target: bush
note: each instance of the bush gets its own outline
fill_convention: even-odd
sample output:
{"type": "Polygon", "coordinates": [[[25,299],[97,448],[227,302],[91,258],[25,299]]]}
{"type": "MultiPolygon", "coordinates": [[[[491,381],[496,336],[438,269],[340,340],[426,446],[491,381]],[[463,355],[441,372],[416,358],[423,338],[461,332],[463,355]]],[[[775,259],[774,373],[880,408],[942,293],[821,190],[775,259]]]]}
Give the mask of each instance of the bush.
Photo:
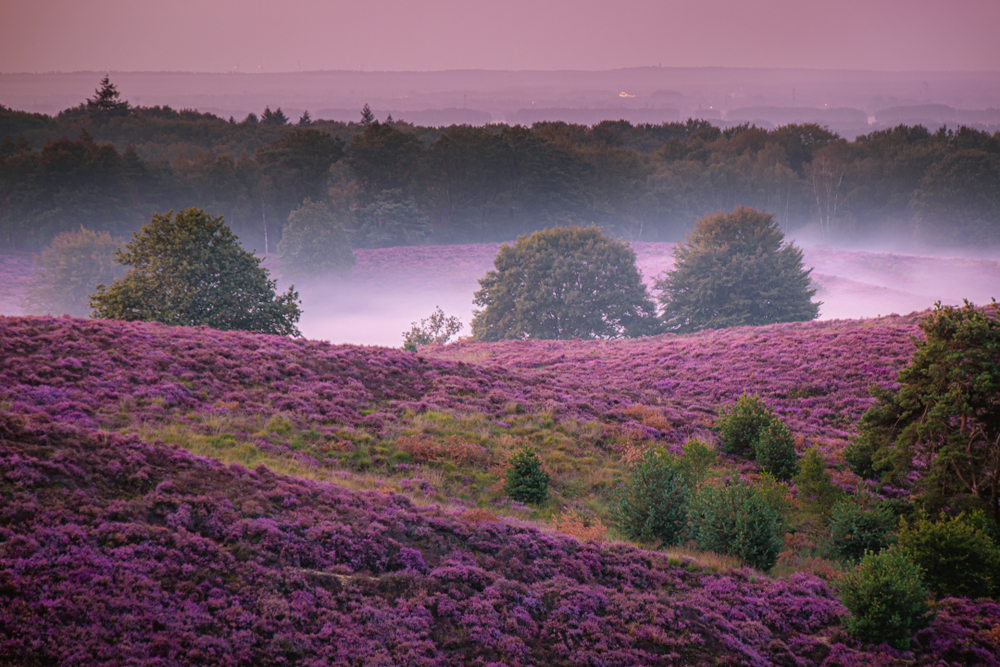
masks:
{"type": "Polygon", "coordinates": [[[37,269],[27,287],[26,296],[22,305],[26,312],[32,314],[67,314],[77,317],[85,317],[91,312],[87,300],[98,284],[109,283],[125,274],[125,268],[115,260],[115,252],[125,239],[111,236],[108,232],[95,232],[81,227],[79,231],[62,232],[55,237],[51,245],[33,258],[37,269]]]}
{"type": "Polygon", "coordinates": [[[742,480],[724,480],[714,479],[700,485],[691,500],[689,514],[689,525],[694,540],[700,549],[734,555],[757,569],[768,570],[773,566],[781,549],[784,521],[780,511],[773,506],[763,494],[742,480]]]}
{"type": "Polygon", "coordinates": [[[509,466],[506,472],[505,491],[510,498],[519,502],[539,504],[548,499],[548,486],[551,479],[550,475],[542,470],[541,461],[532,447],[525,447],[508,460],[509,466]]]}
{"type": "Polygon", "coordinates": [[[649,541],[657,540],[664,544],[675,544],[679,542],[688,518],[687,512],[689,489],[683,474],[676,462],[661,452],[648,448],[633,466],[628,478],[622,482],[615,492],[611,514],[618,528],[625,534],[632,538],[649,541]]]}
{"type": "Polygon", "coordinates": [[[786,425],[775,416],[753,444],[753,454],[764,470],[779,480],[786,481],[791,479],[796,470],[797,456],[792,435],[786,425]]]}
{"type": "Polygon", "coordinates": [[[356,262],[347,234],[340,222],[322,201],[313,201],[307,198],[298,208],[292,211],[285,226],[277,250],[281,263],[282,272],[292,279],[308,278],[327,273],[346,273],[356,262]]]}
{"type": "Polygon", "coordinates": [[[818,447],[814,445],[806,451],[797,463],[798,473],[794,476],[793,481],[799,493],[799,497],[808,512],[815,515],[825,524],[830,520],[831,507],[843,496],[843,491],[834,485],[828,472],[825,460],[818,447]]]}
{"type": "Polygon", "coordinates": [[[877,644],[885,643],[895,648],[904,650],[908,647],[912,634],[930,624],[926,589],[921,578],[921,568],[900,548],[890,548],[877,554],[870,552],[866,553],[857,568],[848,572],[841,578],[839,589],[842,603],[852,614],[846,621],[847,630],[862,642],[877,644]]]}
{"type": "Polygon", "coordinates": [[[456,334],[461,330],[462,324],[458,317],[445,315],[441,308],[437,306],[435,311],[426,319],[421,319],[420,323],[413,322],[410,331],[404,333],[404,342],[403,349],[413,352],[417,351],[418,347],[433,344],[444,345],[456,334]]]}
{"type": "Polygon", "coordinates": [[[931,521],[924,515],[912,524],[903,521],[899,539],[900,545],[924,571],[924,579],[930,590],[939,596],[974,598],[1000,596],[1000,550],[987,534],[970,524],[963,514],[956,518],[947,519],[943,516],[936,522],[931,521]]]}
{"type": "Polygon", "coordinates": [[[674,465],[683,478],[689,489],[693,489],[705,479],[712,464],[717,460],[717,454],[698,438],[692,438],[682,445],[683,456],[675,459],[674,465]]]}
{"type": "Polygon", "coordinates": [[[715,426],[719,433],[719,446],[726,453],[742,455],[752,455],[755,444],[774,418],[773,414],[756,394],[752,395],[744,393],[737,400],[734,406],[724,406],[716,420],[715,426]]]}
{"type": "Polygon", "coordinates": [[[832,507],[830,525],[832,547],[839,556],[849,561],[858,561],[868,551],[877,553],[895,543],[896,539],[892,534],[897,522],[897,517],[889,503],[869,495],[836,502],[832,507]]]}

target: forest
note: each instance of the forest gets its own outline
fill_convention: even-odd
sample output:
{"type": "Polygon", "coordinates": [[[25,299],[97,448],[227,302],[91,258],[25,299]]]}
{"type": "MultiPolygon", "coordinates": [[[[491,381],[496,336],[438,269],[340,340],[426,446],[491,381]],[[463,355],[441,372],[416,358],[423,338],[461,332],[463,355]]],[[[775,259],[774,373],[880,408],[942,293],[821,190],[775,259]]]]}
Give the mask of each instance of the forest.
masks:
{"type": "Polygon", "coordinates": [[[607,232],[629,241],[676,241],[701,215],[742,205],[773,212],[785,230],[808,227],[830,242],[882,240],[921,245],[990,247],[1000,241],[1000,136],[964,127],[955,129],[900,125],[848,141],[818,124],[788,125],[768,131],[748,124],[721,129],[704,120],[648,125],[611,120],[589,126],[544,121],[528,127],[508,125],[421,127],[390,117],[380,122],[365,108],[354,123],[287,118],[280,108],[237,120],[186,109],[130,106],[108,82],[93,98],[54,117],[0,107],[0,249],[37,252],[59,233],[81,226],[120,235],[138,229],[153,213],[195,207],[223,216],[247,247],[272,253],[290,213],[306,198],[324,200],[350,235],[353,248],[502,241],[555,224],[598,224],[607,232]]]}

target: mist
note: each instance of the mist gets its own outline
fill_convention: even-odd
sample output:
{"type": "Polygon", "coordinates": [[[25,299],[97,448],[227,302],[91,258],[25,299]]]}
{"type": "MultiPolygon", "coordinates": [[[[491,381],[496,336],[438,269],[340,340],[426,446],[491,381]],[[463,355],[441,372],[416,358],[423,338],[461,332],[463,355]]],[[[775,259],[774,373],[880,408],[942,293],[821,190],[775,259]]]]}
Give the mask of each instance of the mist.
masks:
{"type": "MultiPolygon", "coordinates": [[[[477,244],[457,246],[420,246],[354,251],[359,263],[348,278],[330,277],[295,286],[301,293],[303,315],[299,325],[304,336],[339,343],[400,347],[411,324],[429,316],[438,305],[447,314],[459,317],[464,326],[459,336],[470,336],[474,294],[480,278],[493,268],[493,258],[501,244],[477,244]]],[[[838,249],[823,245],[797,244],[803,249],[805,268],[811,268],[816,301],[821,301],[819,320],[871,318],[893,314],[906,314],[931,308],[936,301],[955,306],[965,298],[980,306],[996,295],[1000,277],[1000,261],[995,259],[838,249]]],[[[640,242],[631,244],[637,254],[637,264],[652,295],[656,277],[672,269],[673,244],[640,242]]],[[[280,265],[271,260],[272,269],[280,278],[280,265]]],[[[283,289],[289,283],[281,279],[283,289]]]]}

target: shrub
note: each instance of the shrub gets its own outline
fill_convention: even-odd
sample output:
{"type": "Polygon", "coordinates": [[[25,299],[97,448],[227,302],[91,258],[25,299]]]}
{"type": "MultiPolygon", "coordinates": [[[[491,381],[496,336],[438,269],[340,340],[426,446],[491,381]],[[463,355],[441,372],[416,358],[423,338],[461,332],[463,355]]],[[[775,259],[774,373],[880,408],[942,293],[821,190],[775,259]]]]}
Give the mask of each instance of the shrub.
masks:
{"type": "Polygon", "coordinates": [[[674,461],[650,447],[634,465],[629,476],[616,490],[611,513],[618,528],[625,534],[633,538],[650,541],[658,540],[664,544],[677,544],[687,521],[687,514],[689,490],[683,474],[674,461]]]}
{"type": "Polygon", "coordinates": [[[28,286],[23,305],[24,310],[31,314],[67,314],[77,317],[86,317],[90,312],[88,298],[98,284],[111,282],[125,274],[125,268],[115,260],[114,254],[118,247],[124,243],[124,239],[112,236],[107,232],[95,232],[81,227],[79,231],[69,231],[58,234],[51,245],[34,258],[36,269],[28,286]]]}
{"type": "Polygon", "coordinates": [[[799,493],[799,498],[807,511],[815,515],[824,523],[829,522],[831,507],[843,495],[843,491],[834,485],[828,472],[825,460],[818,447],[814,445],[804,453],[797,463],[798,473],[794,476],[793,481],[799,493]]]}
{"type": "Polygon", "coordinates": [[[701,484],[691,499],[689,526],[697,546],[701,549],[734,555],[756,568],[766,571],[773,566],[782,545],[784,521],[780,513],[763,494],[740,479],[719,480],[715,479],[701,484]]]}
{"type": "Polygon", "coordinates": [[[516,501],[536,504],[544,502],[548,497],[548,486],[551,479],[550,475],[541,469],[541,461],[532,447],[525,447],[508,460],[509,466],[506,472],[505,491],[509,497],[516,501]]]}
{"type": "Polygon", "coordinates": [[[292,211],[284,228],[277,250],[282,270],[288,277],[297,279],[308,278],[329,272],[346,273],[356,262],[347,234],[341,223],[322,201],[313,201],[307,198],[298,208],[292,211]]]}
{"type": "Polygon", "coordinates": [[[682,445],[683,455],[675,460],[674,465],[683,478],[689,489],[693,489],[706,478],[711,466],[716,460],[717,454],[698,438],[693,438],[682,445]]]}
{"type": "Polygon", "coordinates": [[[924,515],[911,524],[903,520],[899,538],[900,545],[924,571],[924,580],[931,591],[940,596],[976,598],[1000,595],[1000,550],[988,535],[967,521],[964,515],[949,519],[941,516],[938,521],[932,522],[924,515]]]}
{"type": "Polygon", "coordinates": [[[409,351],[416,352],[419,346],[434,344],[444,345],[456,334],[461,330],[462,324],[459,318],[455,316],[446,316],[438,305],[435,310],[427,319],[421,319],[419,324],[413,321],[410,331],[404,333],[404,342],[403,349],[409,351]]]}
{"type": "Polygon", "coordinates": [[[716,421],[715,426],[719,433],[719,444],[721,449],[729,454],[751,455],[756,442],[774,419],[774,415],[767,407],[763,400],[754,395],[744,393],[737,400],[735,405],[722,407],[716,421]]]}
{"type": "Polygon", "coordinates": [[[775,417],[760,434],[758,438],[753,444],[753,454],[764,470],[770,473],[779,480],[786,481],[791,479],[796,470],[797,457],[794,444],[794,440],[788,427],[779,419],[775,417]]]}
{"type": "Polygon", "coordinates": [[[840,595],[842,603],[852,614],[846,621],[847,630],[860,641],[874,644],[885,643],[897,649],[907,649],[912,634],[930,624],[927,591],[921,578],[921,568],[900,548],[891,548],[878,553],[867,552],[855,570],[846,573],[840,580],[840,595]]]}
{"type": "Polygon", "coordinates": [[[896,542],[896,538],[890,533],[896,528],[897,518],[889,503],[868,494],[848,500],[837,501],[832,507],[830,524],[832,545],[835,552],[842,558],[852,561],[860,560],[867,551],[876,553],[896,542]]]}

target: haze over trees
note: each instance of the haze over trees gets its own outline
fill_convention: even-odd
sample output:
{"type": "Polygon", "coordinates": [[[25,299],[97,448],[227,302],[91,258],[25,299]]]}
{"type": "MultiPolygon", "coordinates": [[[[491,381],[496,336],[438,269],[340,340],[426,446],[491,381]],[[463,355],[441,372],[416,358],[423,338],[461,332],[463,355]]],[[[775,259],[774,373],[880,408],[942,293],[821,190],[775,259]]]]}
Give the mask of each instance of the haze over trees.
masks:
{"type": "Polygon", "coordinates": [[[188,209],[175,214],[157,214],[116,255],[117,261],[130,270],[109,286],[99,285],[90,300],[94,318],[133,321],[155,321],[170,325],[193,326],[203,325],[222,330],[244,330],[281,335],[299,336],[296,326],[300,316],[297,294],[291,286],[285,294],[277,295],[275,291],[276,281],[270,280],[267,270],[260,266],[261,260],[241,247],[238,240],[220,216],[213,216],[197,209],[188,209]]]}
{"type": "Polygon", "coordinates": [[[774,212],[785,230],[812,224],[831,239],[889,238],[952,246],[1000,244],[1000,136],[967,128],[932,131],[918,125],[876,131],[850,142],[815,124],[788,125],[770,131],[743,124],[722,130],[703,120],[645,126],[610,120],[591,127],[554,122],[507,126],[429,128],[369,117],[352,124],[315,119],[293,126],[279,109],[238,122],[191,110],[129,106],[107,80],[91,100],[54,117],[0,108],[0,242],[7,249],[40,249],[58,233],[83,225],[96,230],[120,234],[136,230],[155,211],[198,207],[224,215],[240,238],[254,247],[273,248],[280,236],[280,222],[306,198],[323,198],[342,215],[355,247],[504,240],[570,221],[594,223],[622,239],[675,241],[701,215],[742,205],[774,212]]]}

